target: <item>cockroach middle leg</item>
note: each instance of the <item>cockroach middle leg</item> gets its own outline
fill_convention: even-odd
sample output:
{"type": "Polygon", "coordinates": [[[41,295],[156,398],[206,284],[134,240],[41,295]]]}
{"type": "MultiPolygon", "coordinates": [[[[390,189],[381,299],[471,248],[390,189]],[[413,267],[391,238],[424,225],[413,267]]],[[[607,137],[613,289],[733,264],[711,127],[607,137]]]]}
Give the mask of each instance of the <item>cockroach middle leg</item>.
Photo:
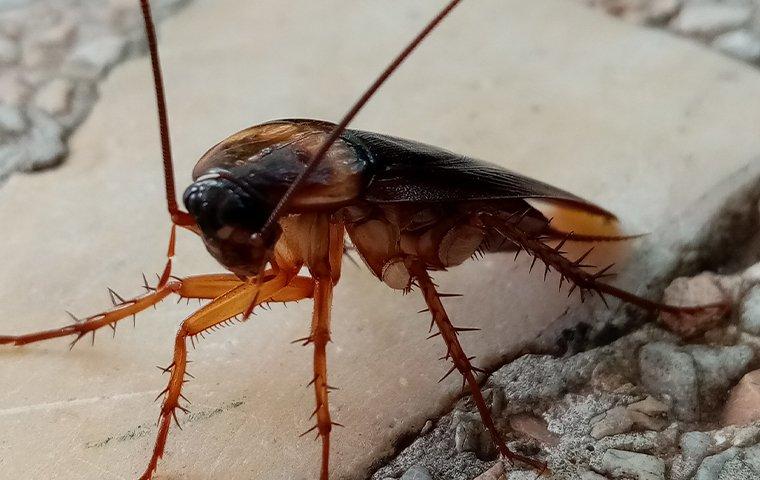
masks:
{"type": "Polygon", "coordinates": [[[512,462],[519,461],[529,465],[542,473],[547,470],[546,465],[539,461],[510,451],[495,426],[490,411],[485,402],[480,387],[473,373],[475,369],[472,365],[469,358],[464,352],[458,339],[458,333],[456,328],[451,322],[445,310],[436,287],[428,273],[425,265],[418,261],[410,261],[409,270],[418,283],[433,319],[447,347],[447,357],[464,378],[470,390],[474,401],[484,424],[491,436],[500,454],[512,462]]]}
{"type": "Polygon", "coordinates": [[[330,434],[333,425],[329,409],[329,387],[328,383],[326,346],[330,341],[330,322],[333,286],[333,280],[329,277],[316,280],[314,294],[314,304],[311,331],[307,341],[314,344],[314,353],[313,362],[314,374],[312,382],[314,387],[315,393],[316,406],[312,417],[316,416],[317,423],[312,429],[316,429],[322,442],[322,457],[320,473],[320,480],[327,480],[329,468],[330,434]]]}
{"type": "Polygon", "coordinates": [[[163,456],[172,418],[178,425],[176,410],[187,411],[180,403],[180,399],[184,399],[181,388],[186,381],[187,353],[187,340],[224,323],[246,311],[253,302],[260,304],[266,302],[287,302],[311,297],[314,291],[313,280],[305,277],[290,277],[282,271],[272,278],[261,283],[250,281],[242,282],[231,290],[219,296],[184,320],[175,338],[173,361],[166,371],[171,373],[167,388],[161,393],[165,394],[161,407],[158,430],[152,455],[147,467],[139,479],[149,480],[157,466],[159,459],[163,456]]]}

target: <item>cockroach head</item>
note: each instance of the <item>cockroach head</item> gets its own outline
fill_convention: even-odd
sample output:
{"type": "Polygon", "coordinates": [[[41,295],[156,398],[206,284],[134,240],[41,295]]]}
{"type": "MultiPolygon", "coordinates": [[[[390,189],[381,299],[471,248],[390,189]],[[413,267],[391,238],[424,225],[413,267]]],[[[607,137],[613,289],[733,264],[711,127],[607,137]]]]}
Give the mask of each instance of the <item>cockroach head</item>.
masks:
{"type": "Polygon", "coordinates": [[[222,265],[235,274],[245,277],[258,274],[272,256],[273,250],[280,233],[279,226],[275,225],[263,232],[263,227],[272,210],[272,206],[226,172],[211,172],[199,178],[187,188],[183,196],[185,206],[200,228],[204,242],[208,250],[222,265]]]}

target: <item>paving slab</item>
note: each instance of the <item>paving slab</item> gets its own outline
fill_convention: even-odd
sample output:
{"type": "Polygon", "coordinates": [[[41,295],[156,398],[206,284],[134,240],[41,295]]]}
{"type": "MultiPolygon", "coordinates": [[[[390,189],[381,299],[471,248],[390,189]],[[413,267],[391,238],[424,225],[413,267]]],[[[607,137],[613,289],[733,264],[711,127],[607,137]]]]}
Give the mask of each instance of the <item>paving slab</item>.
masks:
{"type": "MultiPolygon", "coordinates": [[[[381,92],[356,121],[357,127],[413,138],[486,159],[578,193],[620,214],[625,230],[652,233],[617,255],[637,260],[622,271],[621,283],[644,293],[671,270],[707,227],[729,193],[756,179],[760,149],[760,78],[755,70],[667,34],[626,25],[564,0],[533,2],[491,0],[465,3],[381,92]]],[[[12,177],[0,191],[3,264],[0,274],[0,322],[4,334],[62,325],[64,308],[81,315],[107,307],[106,285],[123,294],[139,292],[140,274],[161,269],[168,228],[162,197],[161,170],[148,63],[143,59],[125,63],[103,84],[101,100],[71,142],[71,156],[62,168],[34,175],[12,177]]],[[[435,5],[332,1],[326,2],[221,0],[195,3],[163,25],[161,40],[180,186],[187,185],[194,160],[221,138],[249,125],[280,117],[338,118],[371,79],[434,12],[435,5]]],[[[67,353],[65,341],[0,351],[0,469],[10,478],[132,479],[143,469],[153,443],[158,405],[151,403],[166,381],[153,366],[170,362],[173,332],[192,306],[165,304],[139,317],[136,329],[122,325],[114,341],[104,332],[92,349],[83,345],[67,353]]],[[[209,335],[192,354],[194,377],[185,391],[194,404],[182,431],[173,428],[159,478],[313,479],[318,465],[318,444],[297,435],[311,426],[310,351],[288,343],[308,329],[309,301],[260,313],[250,322],[209,335]]],[[[460,385],[458,379],[435,383],[447,367],[437,360],[443,348],[426,338],[427,320],[414,313],[423,306],[418,295],[401,296],[380,284],[365,270],[347,265],[335,298],[333,343],[330,348],[331,382],[342,389],[332,396],[335,420],[348,426],[335,432],[332,462],[335,479],[365,478],[375,463],[393,452],[397,441],[449,406],[460,385]]],[[[463,337],[464,346],[488,368],[540,337],[551,344],[560,330],[581,320],[593,321],[596,306],[577,307],[577,300],[556,294],[556,278],[544,284],[539,274],[527,275],[529,260],[494,255],[438,276],[444,290],[463,292],[464,298],[447,302],[459,323],[482,327],[484,332],[463,337]]],[[[197,240],[184,234],[179,238],[177,274],[219,271],[197,240]]]]}

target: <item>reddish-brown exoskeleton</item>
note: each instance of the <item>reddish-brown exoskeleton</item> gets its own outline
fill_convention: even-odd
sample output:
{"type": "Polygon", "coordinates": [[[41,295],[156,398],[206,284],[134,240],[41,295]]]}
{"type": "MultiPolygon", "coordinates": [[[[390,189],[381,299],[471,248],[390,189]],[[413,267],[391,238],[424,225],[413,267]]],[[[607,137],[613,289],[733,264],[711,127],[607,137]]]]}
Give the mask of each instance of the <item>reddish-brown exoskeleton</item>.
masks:
{"type": "MultiPolygon", "coordinates": [[[[176,336],[173,361],[165,371],[171,374],[162,405],[154,452],[141,478],[151,478],[163,454],[171,421],[179,410],[186,373],[188,340],[237,316],[247,317],[258,304],[314,298],[311,332],[302,342],[314,348],[315,427],[323,445],[320,479],[327,480],[331,421],[329,408],[326,346],[330,338],[330,313],[333,288],[339,281],[346,235],[373,274],[391,288],[403,291],[419,288],[447,350],[446,357],[462,375],[501,456],[544,470],[542,462],[510,451],[494,425],[475,376],[476,369],[458,341],[459,329],[450,322],[429,272],[456,267],[479,251],[526,251],[556,271],[581,292],[611,295],[642,308],[682,313],[707,307],[680,308],[649,301],[602,282],[606,269],[593,272],[583,266],[584,256],[570,261],[560,248],[569,235],[552,227],[548,219],[525,200],[537,199],[606,219],[615,219],[611,213],[567,192],[480,161],[411,141],[345,127],[389,75],[460,1],[452,0],[387,68],[337,125],[317,120],[279,120],[257,125],[232,135],[209,150],[194,167],[192,184],[184,191],[185,212],[177,205],[162,80],[149,2],[141,0],[152,61],[161,130],[167,202],[172,224],[167,263],[156,286],[144,295],[127,300],[119,298],[115,308],[62,328],[17,336],[0,336],[0,344],[22,345],[63,336],[75,336],[74,343],[87,334],[125,319],[172,295],[211,301],[184,320],[176,336]],[[231,273],[177,278],[172,273],[176,226],[199,234],[210,253],[231,273]],[[559,246],[547,246],[548,240],[560,240],[559,246]]],[[[573,240],[618,240],[624,237],[595,237],[576,235],[573,240]]]]}

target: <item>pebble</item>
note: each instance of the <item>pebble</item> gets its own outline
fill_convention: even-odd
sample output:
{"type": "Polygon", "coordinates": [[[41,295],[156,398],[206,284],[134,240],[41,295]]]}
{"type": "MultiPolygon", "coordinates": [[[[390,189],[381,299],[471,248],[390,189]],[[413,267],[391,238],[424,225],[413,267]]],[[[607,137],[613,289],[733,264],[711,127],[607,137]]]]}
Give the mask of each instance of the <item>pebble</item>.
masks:
{"type": "Polygon", "coordinates": [[[94,79],[102,77],[112,67],[120,60],[125,51],[126,45],[126,38],[114,35],[110,35],[100,38],[98,38],[82,43],[75,48],[67,62],[68,64],[66,71],[71,74],[87,78],[94,79]]]}
{"type": "Polygon", "coordinates": [[[75,24],[67,20],[63,20],[53,27],[48,29],[36,36],[36,40],[38,44],[58,48],[67,46],[76,38],[77,32],[77,28],[75,24]]]}
{"type": "Polygon", "coordinates": [[[677,13],[681,5],[681,0],[593,0],[588,2],[601,7],[609,14],[637,23],[661,23],[668,20],[677,13]]]}
{"type": "Polygon", "coordinates": [[[727,462],[739,454],[739,448],[733,447],[718,454],[706,457],[700,465],[694,478],[694,480],[715,480],[719,478],[719,475],[725,464],[727,462]]]}
{"type": "Polygon", "coordinates": [[[716,480],[756,480],[760,474],[760,472],[756,471],[748,464],[744,460],[741,456],[736,456],[725,462],[718,475],[716,480]]]}
{"type": "Polygon", "coordinates": [[[0,103],[3,103],[13,105],[21,105],[29,94],[30,88],[18,74],[11,72],[4,75],[0,74],[0,103]]]}
{"type": "Polygon", "coordinates": [[[756,370],[747,373],[731,391],[728,399],[724,405],[721,420],[723,425],[743,425],[760,419],[760,370],[756,370]]]}
{"type": "Polygon", "coordinates": [[[505,477],[505,472],[503,463],[501,461],[497,461],[492,467],[474,479],[475,480],[503,480],[505,477]]]}
{"type": "Polygon", "coordinates": [[[736,30],[738,31],[729,32],[719,36],[713,41],[713,45],[719,50],[738,59],[753,63],[760,62],[760,36],[747,30],[736,30]]]}
{"type": "Polygon", "coordinates": [[[20,54],[20,50],[17,43],[10,39],[4,36],[0,36],[0,65],[6,65],[15,63],[18,61],[20,54]]]}
{"type": "MultiPolygon", "coordinates": [[[[65,139],[84,119],[97,99],[97,81],[125,56],[144,53],[144,32],[139,10],[133,0],[111,0],[103,2],[0,0],[0,105],[4,106],[0,121],[0,177],[4,178],[15,170],[40,168],[58,163],[66,151],[65,139]],[[18,116],[9,111],[6,106],[19,107],[21,111],[34,110],[46,117],[37,116],[35,120],[19,122],[18,116]],[[113,22],[114,15],[123,20],[117,24],[113,22]]],[[[189,0],[154,0],[154,19],[159,21],[186,4],[189,0]]]]}
{"type": "Polygon", "coordinates": [[[752,15],[752,9],[749,5],[734,3],[688,2],[683,7],[679,13],[670,23],[670,27],[677,32],[686,35],[709,40],[716,36],[729,31],[737,29],[749,22],[752,15]]]}
{"type": "Polygon", "coordinates": [[[696,431],[694,432],[687,432],[682,435],[679,443],[681,452],[681,455],[674,460],[671,469],[671,476],[672,480],[686,480],[692,478],[703,460],[707,456],[712,445],[712,439],[708,433],[696,431]]]}
{"type": "Polygon", "coordinates": [[[62,78],[55,78],[40,88],[37,92],[33,100],[33,105],[43,111],[54,117],[66,114],[71,110],[72,99],[75,86],[72,81],[62,78]]]}
{"type": "Polygon", "coordinates": [[[475,453],[478,458],[482,459],[493,458],[496,454],[495,447],[478,414],[461,411],[455,411],[454,418],[452,424],[455,429],[455,433],[454,437],[456,450],[461,453],[467,451],[475,453]]]}
{"type": "Polygon", "coordinates": [[[612,449],[607,449],[594,469],[600,473],[607,475],[614,479],[658,480],[665,480],[665,465],[664,461],[654,456],[622,450],[612,449]]]}
{"type": "Polygon", "coordinates": [[[526,435],[546,445],[557,445],[560,440],[558,436],[548,430],[546,422],[542,418],[527,414],[519,414],[511,417],[509,422],[512,430],[526,435]]]}
{"type": "Polygon", "coordinates": [[[644,19],[649,23],[659,24],[666,22],[676,15],[682,6],[682,0],[650,0],[648,3],[644,19]]]}
{"type": "Polygon", "coordinates": [[[23,144],[23,156],[19,161],[19,167],[27,171],[36,170],[54,165],[60,162],[68,149],[62,139],[63,129],[52,117],[42,112],[30,108],[29,115],[31,126],[23,144]]]}
{"type": "Polygon", "coordinates": [[[26,130],[27,122],[19,108],[15,106],[0,103],[0,138],[2,138],[4,134],[18,134],[26,130]]]}
{"type": "Polygon", "coordinates": [[[699,379],[700,410],[707,411],[717,408],[723,401],[728,391],[745,373],[749,364],[754,359],[754,352],[752,348],[745,345],[718,347],[699,345],[691,345],[684,348],[693,358],[699,379]]]}
{"type": "Polygon", "coordinates": [[[642,347],[639,353],[639,366],[642,385],[650,392],[660,396],[669,395],[673,402],[673,409],[677,418],[688,421],[694,421],[698,419],[699,413],[699,405],[697,371],[691,356],[674,345],[662,342],[653,342],[642,347]]]}
{"type": "MultiPolygon", "coordinates": [[[[751,266],[741,273],[741,278],[746,282],[752,285],[760,284],[760,263],[756,263],[751,266]]],[[[758,206],[760,209],[760,204],[758,206]]]]}
{"type": "Polygon", "coordinates": [[[628,410],[639,412],[651,417],[662,416],[668,412],[668,407],[665,403],[661,402],[648,395],[645,399],[628,405],[628,410]]]}
{"type": "Polygon", "coordinates": [[[415,465],[406,471],[403,475],[400,480],[433,480],[432,476],[427,469],[423,466],[419,465],[415,465]]]}
{"type": "MultiPolygon", "coordinates": [[[[729,282],[724,278],[709,272],[705,272],[693,277],[680,277],[673,280],[663,293],[663,302],[671,305],[687,306],[721,302],[726,301],[729,293],[727,290],[735,290],[740,283],[738,280],[729,282]]],[[[714,309],[710,309],[699,313],[674,315],[666,312],[661,312],[659,316],[660,321],[672,331],[683,337],[693,337],[718,326],[722,323],[723,315],[714,309]]]]}
{"type": "Polygon", "coordinates": [[[751,288],[744,298],[739,309],[740,323],[742,330],[754,335],[760,335],[760,286],[756,286],[751,288]]]}

